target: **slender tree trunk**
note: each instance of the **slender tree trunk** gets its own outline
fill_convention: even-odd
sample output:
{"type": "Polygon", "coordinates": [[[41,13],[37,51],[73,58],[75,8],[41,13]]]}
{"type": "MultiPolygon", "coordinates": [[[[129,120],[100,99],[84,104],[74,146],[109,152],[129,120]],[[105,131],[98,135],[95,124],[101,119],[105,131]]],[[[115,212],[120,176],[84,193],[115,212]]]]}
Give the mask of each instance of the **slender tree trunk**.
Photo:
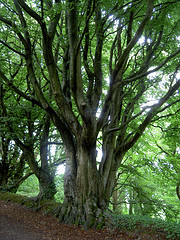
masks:
{"type": "Polygon", "coordinates": [[[11,184],[8,187],[7,185],[7,190],[11,192],[16,193],[19,187],[23,182],[23,181],[27,180],[25,179],[31,175],[29,174],[25,175],[27,176],[22,176],[24,175],[25,163],[25,157],[23,152],[20,157],[20,158],[19,162],[15,163],[16,167],[14,170],[14,172],[10,177],[11,184]]]}
{"type": "Polygon", "coordinates": [[[39,193],[37,197],[39,200],[46,199],[54,199],[54,196],[56,192],[56,188],[53,177],[52,178],[48,171],[46,172],[41,170],[39,176],[38,175],[39,185],[39,193]]]}
{"type": "Polygon", "coordinates": [[[9,167],[8,153],[8,149],[10,141],[9,139],[5,139],[5,138],[3,135],[1,138],[1,159],[2,157],[0,164],[0,182],[1,186],[5,187],[8,182],[9,173],[9,169],[10,165],[9,167]]]}
{"type": "Polygon", "coordinates": [[[133,195],[133,191],[131,188],[129,191],[129,215],[132,215],[133,213],[133,199],[134,201],[133,195]]]}
{"type": "Polygon", "coordinates": [[[118,192],[116,189],[113,193],[112,197],[113,207],[113,212],[116,212],[117,213],[119,209],[118,204],[117,206],[118,200],[118,192]]]}
{"type": "Polygon", "coordinates": [[[7,139],[4,137],[2,137],[1,144],[1,157],[2,159],[0,163],[0,189],[3,189],[1,190],[6,191],[16,193],[20,184],[20,183],[24,182],[21,180],[20,182],[20,179],[22,179],[24,172],[25,163],[24,154],[22,153],[20,157],[20,155],[17,146],[14,146],[13,152],[9,150],[10,140],[11,139],[7,139]]]}
{"type": "Polygon", "coordinates": [[[54,199],[54,196],[56,192],[56,187],[54,181],[54,179],[51,173],[48,162],[48,141],[49,135],[50,121],[50,117],[47,113],[46,116],[43,128],[42,136],[40,144],[40,154],[41,166],[39,169],[39,174],[38,178],[39,182],[39,188],[40,192],[39,193],[38,198],[43,199],[43,198],[48,199],[54,199]]]}
{"type": "Polygon", "coordinates": [[[54,182],[54,180],[50,173],[49,168],[43,168],[39,167],[37,162],[36,162],[33,150],[31,151],[29,148],[28,152],[26,148],[26,155],[28,164],[30,168],[39,180],[39,191],[40,191],[37,197],[37,201],[44,199],[53,199],[56,192],[56,188],[54,182]]]}

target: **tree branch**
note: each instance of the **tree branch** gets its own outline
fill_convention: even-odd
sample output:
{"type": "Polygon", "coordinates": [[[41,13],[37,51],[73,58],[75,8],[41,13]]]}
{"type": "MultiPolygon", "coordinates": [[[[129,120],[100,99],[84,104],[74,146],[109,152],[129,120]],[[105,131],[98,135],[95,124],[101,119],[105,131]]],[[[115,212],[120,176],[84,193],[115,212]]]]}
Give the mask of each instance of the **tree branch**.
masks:
{"type": "Polygon", "coordinates": [[[26,21],[23,15],[20,7],[18,3],[18,0],[13,0],[14,3],[19,17],[21,24],[24,34],[25,38],[27,43],[30,44],[30,38],[29,33],[27,29],[27,26],[26,21]]]}
{"type": "Polygon", "coordinates": [[[41,107],[42,109],[42,106],[40,102],[31,96],[26,95],[25,93],[20,90],[6,77],[4,73],[0,70],[0,76],[9,87],[11,89],[19,95],[25,99],[33,103],[34,104],[35,104],[41,107]]]}
{"type": "Polygon", "coordinates": [[[26,4],[24,0],[17,0],[17,1],[24,10],[33,18],[41,25],[42,25],[42,18],[32,9],[26,4]]]}
{"type": "Polygon", "coordinates": [[[177,50],[177,51],[169,56],[158,66],[153,69],[154,70],[147,71],[141,74],[134,77],[128,78],[123,80],[123,83],[119,83],[115,85],[118,86],[118,84],[123,85],[125,85],[134,81],[141,78],[148,76],[150,74],[155,72],[159,70],[164,66],[165,66],[166,63],[174,57],[178,55],[180,53],[180,49],[177,50]]]}
{"type": "Polygon", "coordinates": [[[129,54],[129,53],[134,46],[137,42],[141,36],[143,32],[144,28],[149,20],[152,14],[153,9],[154,5],[154,1],[152,0],[147,0],[147,9],[146,14],[139,27],[135,35],[129,43],[124,51],[121,56],[113,71],[113,78],[114,82],[117,82],[118,80],[118,74],[125,60],[129,54]]]}
{"type": "MultiPolygon", "coordinates": [[[[51,19],[51,21],[48,28],[48,33],[52,43],[53,40],[56,32],[56,28],[58,23],[61,16],[61,12],[56,11],[55,16],[55,18],[54,16],[52,21],[51,19]]],[[[55,6],[56,5],[60,3],[60,0],[59,0],[55,2],[55,6]]]]}
{"type": "MultiPolygon", "coordinates": [[[[108,114],[109,113],[112,99],[113,92],[114,93],[118,86],[122,84],[121,79],[121,77],[123,70],[125,67],[127,60],[127,58],[131,50],[137,42],[142,34],[144,29],[152,14],[154,3],[154,1],[148,0],[147,1],[147,9],[146,14],[139,27],[135,35],[129,43],[124,51],[121,55],[113,71],[112,72],[110,87],[104,104],[102,109],[101,114],[98,120],[98,129],[100,129],[107,120],[108,114]]],[[[122,88],[124,84],[125,85],[124,83],[122,86],[122,88]]]]}
{"type": "Polygon", "coordinates": [[[103,33],[103,24],[101,14],[101,9],[99,4],[96,8],[95,15],[96,32],[97,40],[95,53],[94,66],[94,71],[95,81],[94,90],[92,96],[92,104],[93,112],[96,112],[99,102],[102,91],[102,50],[104,38],[103,33]]]}
{"type": "Polygon", "coordinates": [[[19,51],[18,51],[9,45],[5,42],[1,40],[0,39],[0,43],[1,43],[9,49],[23,57],[26,57],[26,55],[24,54],[19,51]]]}
{"type": "Polygon", "coordinates": [[[137,141],[142,135],[146,128],[149,124],[153,118],[157,113],[160,108],[175,92],[180,86],[180,80],[174,84],[164,96],[165,97],[161,98],[159,102],[153,106],[142,123],[139,126],[135,135],[131,137],[131,138],[125,145],[117,147],[115,151],[118,155],[118,153],[123,148],[125,152],[131,148],[137,141]]]}
{"type": "Polygon", "coordinates": [[[0,15],[0,21],[4,22],[5,24],[11,27],[12,27],[13,31],[17,34],[20,40],[26,49],[27,46],[27,43],[25,39],[20,32],[16,24],[11,21],[6,19],[0,15]]]}

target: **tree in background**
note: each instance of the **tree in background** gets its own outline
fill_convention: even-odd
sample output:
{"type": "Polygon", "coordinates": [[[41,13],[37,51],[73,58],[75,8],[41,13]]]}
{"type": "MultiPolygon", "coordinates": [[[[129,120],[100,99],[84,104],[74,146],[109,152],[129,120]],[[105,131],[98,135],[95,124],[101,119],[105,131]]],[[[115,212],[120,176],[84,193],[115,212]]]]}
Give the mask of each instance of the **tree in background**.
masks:
{"type": "Polygon", "coordinates": [[[25,158],[24,154],[20,151],[16,144],[13,144],[10,140],[10,139],[5,137],[4,134],[1,134],[0,141],[0,189],[4,191],[9,191],[15,193],[16,193],[19,187],[32,173],[32,172],[26,170],[25,163],[25,158]]]}
{"type": "Polygon", "coordinates": [[[107,208],[116,183],[116,174],[125,154],[135,145],[153,119],[164,111],[178,102],[178,90],[180,83],[178,79],[179,57],[180,50],[178,44],[179,30],[177,9],[180,5],[179,1],[154,1],[150,0],[116,1],[95,0],[81,1],[75,0],[59,1],[34,1],[14,0],[10,2],[1,0],[0,20],[1,30],[1,61],[0,78],[13,92],[43,109],[47,112],[62,138],[66,157],[66,168],[64,178],[64,202],[59,214],[60,220],[69,223],[85,224],[86,228],[100,224],[104,224],[103,220],[104,212],[107,208]],[[96,147],[99,140],[102,145],[102,158],[98,169],[96,147]],[[49,93],[49,86],[52,92],[52,99],[49,93]],[[152,99],[156,99],[156,103],[152,104],[152,99]]]}
{"type": "MultiPolygon", "coordinates": [[[[3,123],[3,121],[7,121],[7,117],[4,113],[4,90],[2,84],[0,87],[0,118],[1,122],[0,127],[0,189],[6,191],[15,192],[13,193],[17,192],[18,188],[32,173],[26,169],[25,163],[26,163],[25,159],[25,155],[16,144],[12,139],[13,139],[13,135],[10,131],[9,133],[7,126],[3,123]]],[[[12,121],[13,116],[9,116],[9,118],[12,121]]]]}
{"type": "Polygon", "coordinates": [[[120,166],[118,173],[117,183],[114,191],[116,192],[118,198],[112,199],[112,203],[116,208],[116,212],[128,213],[139,214],[157,216],[162,216],[168,219],[178,220],[179,216],[179,206],[180,206],[178,194],[179,172],[180,172],[179,163],[179,107],[178,109],[179,102],[178,104],[170,109],[169,108],[160,115],[158,116],[158,120],[154,119],[146,130],[145,134],[141,138],[139,142],[128,152],[120,166]]]}
{"type": "Polygon", "coordinates": [[[167,178],[173,180],[176,186],[176,193],[179,200],[180,200],[180,149],[179,147],[180,145],[179,137],[180,133],[179,120],[179,109],[178,112],[175,117],[173,114],[173,118],[171,117],[170,121],[167,127],[162,128],[159,126],[161,128],[162,132],[162,140],[157,141],[156,144],[159,148],[160,152],[163,156],[159,161],[160,161],[160,165],[162,170],[165,170],[165,177],[167,174],[167,178]]]}
{"type": "Polygon", "coordinates": [[[33,107],[31,103],[25,104],[19,97],[17,98],[11,94],[7,94],[3,89],[2,85],[0,95],[1,99],[0,104],[2,110],[1,113],[1,131],[2,153],[2,157],[1,168],[4,173],[2,176],[6,179],[7,190],[11,190],[16,191],[21,183],[29,176],[33,173],[35,174],[39,181],[39,194],[36,200],[47,199],[53,199],[54,195],[56,192],[54,181],[51,172],[48,161],[50,154],[48,151],[48,143],[50,127],[50,117],[46,113],[42,115],[42,111],[37,111],[37,107],[33,107]],[[31,172],[24,176],[25,165],[26,163],[30,166],[31,172]],[[10,184],[13,186],[8,186],[8,180],[11,176],[11,182],[14,177],[13,183],[10,184]],[[10,148],[10,145],[15,146],[13,152],[10,148]],[[37,161],[39,157],[40,161],[37,161]]]}
{"type": "MultiPolygon", "coordinates": [[[[159,169],[159,172],[162,173],[161,181],[159,180],[160,183],[163,187],[162,195],[167,196],[168,190],[171,191],[171,195],[167,199],[167,203],[169,200],[178,213],[179,216],[180,198],[179,190],[180,180],[180,150],[179,146],[180,146],[179,136],[180,132],[179,117],[180,117],[179,110],[179,101],[176,106],[174,106],[166,111],[163,115],[158,118],[158,120],[151,124],[156,130],[159,134],[158,137],[153,134],[153,138],[157,148],[155,160],[156,159],[156,163],[159,169]]],[[[172,216],[172,213],[167,210],[165,213],[167,218],[172,216]]]]}

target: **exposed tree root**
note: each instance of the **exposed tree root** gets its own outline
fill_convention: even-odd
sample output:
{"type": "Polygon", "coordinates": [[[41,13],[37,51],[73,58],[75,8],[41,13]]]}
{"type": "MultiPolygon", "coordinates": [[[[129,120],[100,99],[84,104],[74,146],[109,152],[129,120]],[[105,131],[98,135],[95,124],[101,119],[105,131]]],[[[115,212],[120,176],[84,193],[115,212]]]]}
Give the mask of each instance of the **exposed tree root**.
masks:
{"type": "Polygon", "coordinates": [[[90,228],[94,228],[99,229],[103,227],[103,226],[107,226],[108,228],[112,228],[114,222],[110,211],[106,209],[102,209],[95,203],[97,202],[91,199],[89,199],[82,205],[81,206],[78,202],[74,203],[73,203],[69,201],[65,201],[59,211],[58,215],[59,221],[68,224],[72,224],[79,225],[83,226],[85,230],[89,229],[90,228]]]}

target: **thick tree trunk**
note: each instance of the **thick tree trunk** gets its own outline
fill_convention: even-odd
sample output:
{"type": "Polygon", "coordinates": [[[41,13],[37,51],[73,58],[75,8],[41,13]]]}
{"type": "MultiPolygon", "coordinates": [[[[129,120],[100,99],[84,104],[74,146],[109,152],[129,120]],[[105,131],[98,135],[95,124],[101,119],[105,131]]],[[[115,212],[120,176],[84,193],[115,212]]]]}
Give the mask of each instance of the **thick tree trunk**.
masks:
{"type": "Polygon", "coordinates": [[[76,176],[70,170],[70,165],[66,166],[69,170],[65,174],[64,184],[65,199],[63,205],[59,214],[59,220],[69,224],[74,224],[74,223],[83,225],[85,228],[101,226],[104,224],[104,219],[103,214],[107,207],[106,198],[104,195],[104,188],[97,169],[96,164],[96,146],[86,147],[81,144],[78,146],[77,153],[77,163],[78,161],[76,176]]]}

